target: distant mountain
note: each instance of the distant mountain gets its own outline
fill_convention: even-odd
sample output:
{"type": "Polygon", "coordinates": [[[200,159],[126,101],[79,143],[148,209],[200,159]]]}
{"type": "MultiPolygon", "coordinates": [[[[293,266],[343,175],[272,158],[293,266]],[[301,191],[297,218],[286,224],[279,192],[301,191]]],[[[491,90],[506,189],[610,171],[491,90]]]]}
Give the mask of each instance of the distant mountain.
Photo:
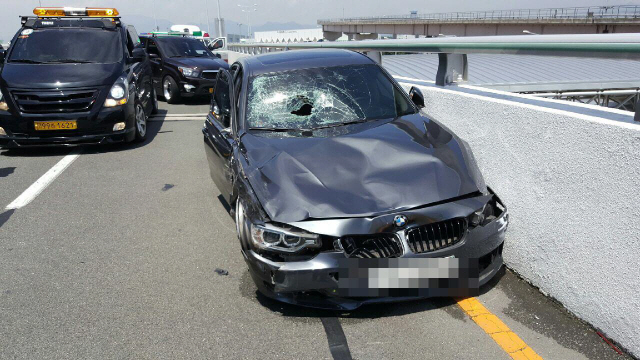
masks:
{"type": "Polygon", "coordinates": [[[308,29],[317,28],[319,25],[309,25],[299,24],[295,22],[278,23],[274,22],[268,22],[258,26],[254,26],[252,29],[253,32],[258,31],[264,31],[287,30],[308,29]]]}
{"type": "MultiPolygon", "coordinates": [[[[150,32],[155,30],[155,22],[153,17],[146,16],[142,15],[123,15],[122,18],[123,22],[129,25],[134,25],[136,29],[139,33],[143,33],[150,32]]],[[[162,31],[167,31],[173,23],[171,21],[164,19],[157,19],[157,24],[161,32],[162,31]]]]}

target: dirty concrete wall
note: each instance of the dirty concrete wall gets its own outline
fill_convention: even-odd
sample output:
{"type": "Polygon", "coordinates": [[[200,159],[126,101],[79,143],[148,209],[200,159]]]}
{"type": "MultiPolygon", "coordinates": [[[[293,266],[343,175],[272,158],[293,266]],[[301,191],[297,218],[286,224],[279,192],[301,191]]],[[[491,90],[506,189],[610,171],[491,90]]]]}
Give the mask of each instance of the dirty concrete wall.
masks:
{"type": "Polygon", "coordinates": [[[511,222],[504,250],[506,264],[545,293],[560,301],[567,309],[602,331],[636,356],[640,356],[640,220],[640,125],[620,122],[452,90],[429,86],[421,88],[425,96],[427,113],[451,129],[470,144],[487,182],[508,205],[511,222]]]}

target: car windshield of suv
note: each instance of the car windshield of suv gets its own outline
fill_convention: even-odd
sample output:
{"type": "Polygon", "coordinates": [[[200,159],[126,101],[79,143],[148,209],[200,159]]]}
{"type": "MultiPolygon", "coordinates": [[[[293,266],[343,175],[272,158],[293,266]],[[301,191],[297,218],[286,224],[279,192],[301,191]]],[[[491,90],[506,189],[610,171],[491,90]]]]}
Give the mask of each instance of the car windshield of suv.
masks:
{"type": "Polygon", "coordinates": [[[117,30],[94,29],[80,29],[58,28],[40,30],[24,29],[17,38],[8,62],[41,63],[115,63],[123,59],[123,50],[120,34],[117,30]]]}
{"type": "Polygon", "coordinates": [[[201,41],[195,39],[178,37],[179,38],[166,38],[158,39],[161,48],[167,57],[213,57],[213,55],[201,41]]]}
{"type": "Polygon", "coordinates": [[[379,67],[373,64],[321,68],[315,68],[260,75],[253,78],[250,83],[247,111],[247,123],[249,128],[260,129],[309,129],[329,127],[382,118],[393,118],[415,112],[415,110],[379,67]]]}

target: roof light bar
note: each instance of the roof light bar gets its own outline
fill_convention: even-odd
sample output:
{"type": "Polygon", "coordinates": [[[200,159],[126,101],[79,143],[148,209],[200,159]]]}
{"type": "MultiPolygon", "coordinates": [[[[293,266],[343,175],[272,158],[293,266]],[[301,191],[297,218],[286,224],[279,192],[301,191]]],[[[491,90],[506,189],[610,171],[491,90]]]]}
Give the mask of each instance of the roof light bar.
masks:
{"type": "Polygon", "coordinates": [[[104,17],[115,17],[119,15],[119,12],[114,8],[84,8],[62,7],[36,7],[33,12],[36,15],[40,17],[50,17],[54,16],[58,17],[71,16],[104,17]]]}

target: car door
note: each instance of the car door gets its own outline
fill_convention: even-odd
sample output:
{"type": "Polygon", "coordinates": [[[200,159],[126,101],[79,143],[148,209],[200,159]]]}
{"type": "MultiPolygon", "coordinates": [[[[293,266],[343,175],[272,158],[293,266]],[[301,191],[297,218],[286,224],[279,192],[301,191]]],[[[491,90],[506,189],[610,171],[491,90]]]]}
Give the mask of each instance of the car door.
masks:
{"type": "Polygon", "coordinates": [[[233,109],[233,86],[230,73],[226,70],[221,70],[218,74],[209,112],[203,128],[205,148],[209,165],[211,177],[224,198],[229,204],[231,201],[233,186],[232,182],[231,161],[233,146],[233,137],[231,128],[231,124],[235,116],[235,109],[233,109]]]}
{"type": "MultiPolygon", "coordinates": [[[[152,72],[149,60],[145,60],[136,64],[133,67],[134,76],[137,82],[136,87],[138,98],[147,114],[150,114],[153,106],[152,92],[152,72]]],[[[141,42],[136,30],[132,25],[127,25],[127,35],[128,49],[131,56],[134,49],[143,48],[143,44],[141,42]]]]}
{"type": "Polygon", "coordinates": [[[162,57],[156,39],[150,38],[147,42],[147,47],[146,49],[149,56],[152,72],[153,81],[154,87],[158,94],[162,94],[161,83],[162,79],[161,79],[163,68],[162,57]]]}

